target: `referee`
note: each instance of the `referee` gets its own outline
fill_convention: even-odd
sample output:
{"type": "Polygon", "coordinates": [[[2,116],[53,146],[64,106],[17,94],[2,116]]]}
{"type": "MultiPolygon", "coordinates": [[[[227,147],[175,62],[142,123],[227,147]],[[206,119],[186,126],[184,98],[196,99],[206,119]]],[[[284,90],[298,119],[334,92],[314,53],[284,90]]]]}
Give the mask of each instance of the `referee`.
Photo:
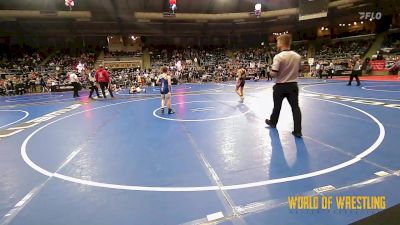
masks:
{"type": "Polygon", "coordinates": [[[277,49],[281,52],[273,58],[273,62],[271,74],[275,77],[275,84],[273,88],[273,95],[274,107],[270,119],[265,120],[266,124],[275,129],[278,121],[283,99],[286,97],[292,109],[294,125],[294,129],[292,133],[295,137],[302,137],[302,132],[301,121],[302,117],[298,102],[299,89],[297,83],[298,77],[301,71],[300,69],[301,61],[301,56],[295,52],[290,50],[291,41],[292,41],[291,35],[287,34],[277,37],[277,49]]]}
{"type": "Polygon", "coordinates": [[[70,84],[73,86],[73,96],[74,98],[79,97],[80,97],[78,93],[79,89],[79,79],[77,75],[73,72],[70,72],[69,77],[70,84]]]}
{"type": "Polygon", "coordinates": [[[351,67],[352,67],[352,69],[349,80],[347,86],[351,86],[353,80],[355,77],[357,84],[357,86],[360,86],[361,84],[359,78],[359,77],[362,73],[362,64],[360,59],[356,59],[354,63],[351,67]]]}

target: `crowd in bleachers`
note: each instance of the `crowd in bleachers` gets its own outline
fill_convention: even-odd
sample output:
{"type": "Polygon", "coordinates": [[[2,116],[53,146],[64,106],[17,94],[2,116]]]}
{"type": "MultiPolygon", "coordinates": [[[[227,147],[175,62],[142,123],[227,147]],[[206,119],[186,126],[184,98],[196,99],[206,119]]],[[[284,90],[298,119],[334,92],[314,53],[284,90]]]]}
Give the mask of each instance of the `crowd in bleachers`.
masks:
{"type": "Polygon", "coordinates": [[[246,64],[244,63],[261,62],[259,61],[264,62],[268,61],[267,57],[269,57],[270,51],[270,49],[264,48],[250,48],[248,49],[242,49],[238,50],[234,53],[236,61],[238,61],[241,63],[246,64]]]}
{"type": "Polygon", "coordinates": [[[24,47],[18,46],[13,46],[7,51],[3,52],[2,58],[0,60],[0,71],[4,73],[20,73],[30,71],[36,69],[44,59],[44,53],[35,49],[23,46],[24,47]]]}
{"type": "Polygon", "coordinates": [[[0,72],[4,78],[5,75],[7,79],[1,79],[0,86],[0,94],[4,95],[5,94],[9,95],[44,92],[50,91],[52,86],[68,84],[68,72],[75,70],[78,70],[78,65],[83,66],[79,69],[83,70],[86,68],[92,68],[96,60],[97,53],[78,53],[72,54],[65,50],[62,50],[48,58],[46,62],[43,62],[43,57],[39,54],[36,53],[31,55],[21,50],[23,57],[21,58],[10,57],[2,61],[0,72]]]}
{"type": "Polygon", "coordinates": [[[189,64],[194,63],[192,64],[205,65],[214,65],[226,60],[225,49],[217,48],[219,49],[198,49],[194,48],[178,49],[172,46],[171,46],[160,49],[152,49],[150,53],[151,57],[152,67],[169,66],[174,66],[174,62],[181,61],[189,64]]]}
{"type": "MultiPolygon", "coordinates": [[[[245,68],[250,78],[258,76],[266,73],[265,71],[272,62],[272,58],[277,52],[274,45],[263,45],[256,48],[228,49],[223,48],[211,49],[204,49],[200,50],[191,48],[177,50],[177,49],[173,47],[169,49],[164,47],[161,51],[156,49],[151,51],[151,60],[153,69],[165,65],[175,68],[181,66],[182,70],[176,72],[183,80],[194,81],[206,81],[210,80],[215,81],[224,81],[234,79],[238,67],[245,68]],[[180,62],[178,66],[175,63],[180,62]]],[[[308,50],[307,42],[302,42],[294,45],[294,50],[306,59],[308,50]]]]}
{"type": "Polygon", "coordinates": [[[49,87],[48,87],[46,82],[48,82],[47,77],[42,75],[39,75],[33,72],[29,75],[12,76],[11,78],[5,79],[0,79],[0,95],[22,95],[28,93],[32,93],[47,92],[49,91],[49,87]]]}
{"type": "Polygon", "coordinates": [[[156,49],[152,49],[150,53],[151,57],[151,65],[152,71],[163,66],[168,66],[174,71],[176,76],[188,80],[198,79],[206,72],[212,68],[217,68],[227,63],[229,59],[226,54],[226,50],[221,48],[213,49],[199,49],[195,48],[177,49],[171,46],[172,47],[166,47],[160,50],[156,49]]]}
{"type": "Polygon", "coordinates": [[[237,68],[242,67],[246,68],[251,76],[260,72],[261,68],[265,66],[271,57],[271,51],[264,47],[260,48],[234,49],[219,48],[211,49],[197,49],[195,48],[179,49],[173,47],[169,48],[164,48],[161,50],[153,49],[151,52],[152,69],[160,68],[160,66],[168,66],[173,69],[176,76],[181,80],[192,82],[199,81],[224,81],[233,79],[235,77],[237,68]]]}
{"type": "Polygon", "coordinates": [[[333,60],[338,59],[350,59],[354,56],[356,55],[363,56],[367,51],[370,47],[373,41],[371,40],[355,40],[351,41],[340,41],[323,45],[321,48],[316,51],[315,58],[319,60],[329,59],[333,60]]]}
{"type": "Polygon", "coordinates": [[[308,50],[308,45],[306,44],[294,44],[292,47],[292,49],[298,53],[298,54],[302,56],[303,59],[306,59],[307,58],[308,50]]]}
{"type": "Polygon", "coordinates": [[[80,64],[84,65],[86,67],[93,67],[94,64],[96,60],[96,53],[86,53],[70,54],[66,51],[60,51],[49,59],[46,64],[45,66],[46,70],[66,71],[70,71],[74,69],[80,64]]]}
{"type": "MultiPolygon", "coordinates": [[[[215,48],[178,48],[171,46],[150,49],[151,67],[146,70],[136,68],[128,69],[109,69],[114,83],[118,86],[128,87],[134,85],[155,85],[160,66],[168,66],[175,79],[180,82],[226,81],[235,79],[236,71],[239,67],[246,69],[249,77],[256,77],[265,76],[276,50],[274,45],[268,45],[255,48],[237,49],[215,48]]],[[[7,90],[13,90],[12,94],[20,94],[34,92],[48,91],[50,86],[68,84],[67,72],[75,70],[79,64],[83,65],[82,69],[87,68],[93,69],[98,53],[76,52],[72,54],[65,49],[55,54],[54,53],[43,62],[44,56],[34,52],[30,54],[26,53],[21,54],[22,57],[8,57],[9,60],[3,60],[1,65],[3,72],[9,68],[20,68],[22,76],[12,78],[6,81],[2,80],[0,87],[7,90]]],[[[363,56],[370,46],[373,40],[348,40],[323,44],[316,52],[314,65],[310,69],[314,76],[321,75],[316,67],[323,68],[327,71],[343,71],[348,69],[348,61],[356,55],[363,56]]],[[[303,57],[303,62],[307,63],[308,45],[305,41],[293,45],[293,49],[303,57]]],[[[105,51],[105,57],[137,57],[142,56],[143,52],[111,52],[105,51]]],[[[86,80],[85,76],[81,76],[83,85],[86,80]]]]}

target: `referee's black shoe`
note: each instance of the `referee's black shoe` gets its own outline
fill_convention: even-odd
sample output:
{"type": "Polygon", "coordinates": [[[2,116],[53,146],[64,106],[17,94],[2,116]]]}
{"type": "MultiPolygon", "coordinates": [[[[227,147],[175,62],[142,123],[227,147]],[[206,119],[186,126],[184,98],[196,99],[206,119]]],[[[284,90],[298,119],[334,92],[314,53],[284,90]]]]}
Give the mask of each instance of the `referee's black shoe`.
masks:
{"type": "Polygon", "coordinates": [[[265,123],[271,127],[272,128],[276,128],[276,124],[272,124],[270,120],[269,119],[265,119],[265,123]]]}
{"type": "Polygon", "coordinates": [[[292,131],[292,135],[293,135],[298,138],[302,138],[302,136],[303,136],[301,132],[298,132],[292,131]]]}

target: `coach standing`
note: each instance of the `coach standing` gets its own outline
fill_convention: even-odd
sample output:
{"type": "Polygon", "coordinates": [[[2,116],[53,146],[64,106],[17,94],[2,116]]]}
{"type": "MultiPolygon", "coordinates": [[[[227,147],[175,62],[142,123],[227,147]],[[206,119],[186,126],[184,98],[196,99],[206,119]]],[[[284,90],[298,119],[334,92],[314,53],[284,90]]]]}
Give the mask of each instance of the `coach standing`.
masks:
{"type": "Polygon", "coordinates": [[[94,92],[95,91],[98,98],[101,98],[100,94],[99,96],[99,92],[96,82],[96,78],[95,76],[96,72],[95,70],[91,71],[89,71],[91,70],[87,71],[88,80],[90,85],[90,89],[89,98],[92,99],[93,99],[92,96],[94,92]]]}
{"type": "Polygon", "coordinates": [[[100,66],[100,67],[96,72],[96,82],[100,83],[99,84],[104,98],[106,98],[105,90],[106,86],[112,98],[114,98],[111,87],[111,80],[109,76],[109,73],[102,67],[104,66],[100,66]]]}
{"type": "Polygon", "coordinates": [[[290,50],[290,48],[292,39],[290,34],[285,34],[277,37],[277,49],[281,52],[273,58],[273,62],[271,74],[275,77],[275,84],[273,88],[273,95],[274,107],[270,119],[265,120],[266,124],[273,128],[277,125],[281,108],[283,99],[286,97],[292,109],[294,125],[294,130],[292,134],[297,137],[302,137],[302,132],[301,121],[302,117],[298,101],[299,91],[297,83],[298,77],[301,71],[301,56],[295,52],[290,50]]]}

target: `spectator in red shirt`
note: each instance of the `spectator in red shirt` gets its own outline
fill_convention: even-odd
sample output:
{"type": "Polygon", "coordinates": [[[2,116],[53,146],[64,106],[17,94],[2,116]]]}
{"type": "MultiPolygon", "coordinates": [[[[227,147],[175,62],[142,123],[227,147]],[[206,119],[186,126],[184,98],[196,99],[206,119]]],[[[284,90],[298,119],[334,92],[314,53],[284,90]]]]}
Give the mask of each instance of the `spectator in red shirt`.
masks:
{"type": "Polygon", "coordinates": [[[114,98],[111,87],[111,80],[109,76],[109,73],[104,69],[102,64],[96,72],[96,82],[98,82],[100,86],[102,93],[105,99],[106,98],[105,91],[106,86],[112,98],[114,98]]]}

